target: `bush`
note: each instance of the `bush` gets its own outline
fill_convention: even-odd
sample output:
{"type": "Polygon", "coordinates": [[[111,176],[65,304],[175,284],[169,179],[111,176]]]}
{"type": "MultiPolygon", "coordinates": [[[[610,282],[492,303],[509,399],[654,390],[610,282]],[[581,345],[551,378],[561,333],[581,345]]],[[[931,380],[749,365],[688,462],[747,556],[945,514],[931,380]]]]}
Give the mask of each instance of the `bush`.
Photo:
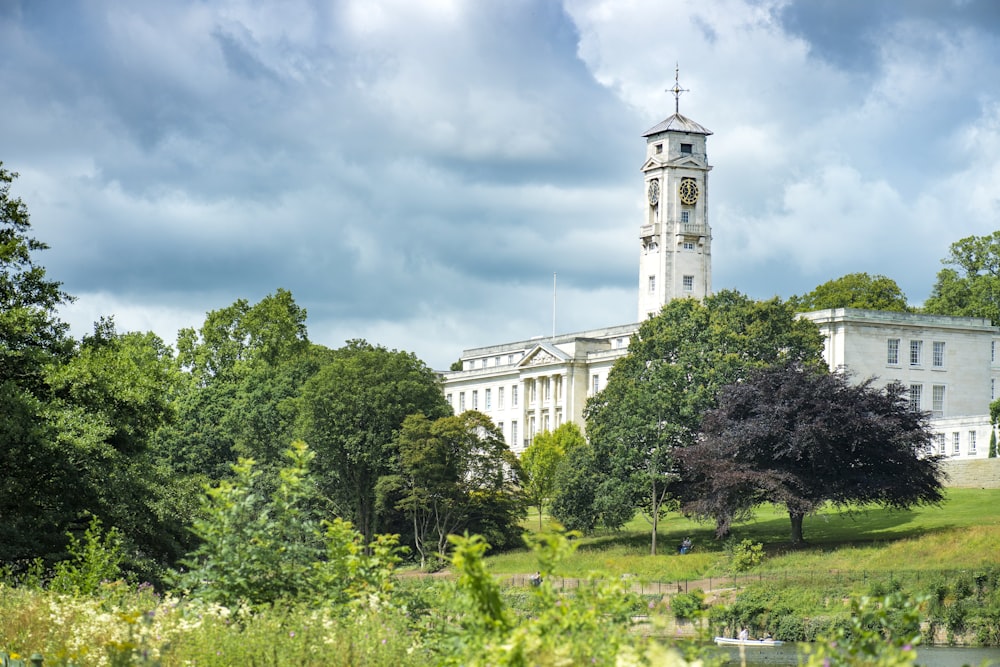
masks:
{"type": "Polygon", "coordinates": [[[670,600],[670,607],[675,617],[679,620],[689,620],[697,618],[701,615],[705,608],[704,601],[705,595],[699,588],[689,593],[679,593],[673,596],[670,600]]]}
{"type": "Polygon", "coordinates": [[[845,619],[846,623],[829,632],[821,633],[817,642],[806,649],[809,654],[807,667],[824,667],[830,665],[859,666],[882,665],[888,667],[894,666],[913,665],[916,658],[916,646],[920,641],[920,600],[910,601],[897,593],[878,600],[866,598],[852,601],[850,618],[845,619]]]}
{"type": "Polygon", "coordinates": [[[114,527],[102,536],[100,520],[94,516],[85,532],[82,540],[69,533],[68,559],[56,564],[53,578],[49,585],[50,589],[58,593],[82,595],[91,595],[97,593],[102,583],[119,579],[121,575],[121,564],[124,560],[124,552],[120,532],[114,527]]]}
{"type": "Polygon", "coordinates": [[[945,625],[949,632],[953,634],[958,634],[962,632],[966,629],[966,623],[969,613],[968,602],[964,599],[955,601],[945,609],[945,625]]]}
{"type": "Polygon", "coordinates": [[[745,572],[757,566],[763,561],[764,555],[763,545],[752,541],[748,539],[744,539],[743,541],[737,544],[727,544],[727,550],[730,556],[732,569],[738,572],[745,572]]]}

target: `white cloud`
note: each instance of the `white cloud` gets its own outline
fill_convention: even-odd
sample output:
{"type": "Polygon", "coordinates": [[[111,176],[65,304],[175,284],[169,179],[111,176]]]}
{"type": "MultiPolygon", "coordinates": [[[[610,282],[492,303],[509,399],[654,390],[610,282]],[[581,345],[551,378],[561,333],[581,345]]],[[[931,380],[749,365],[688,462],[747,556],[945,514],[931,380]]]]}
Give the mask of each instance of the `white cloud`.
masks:
{"type": "Polygon", "coordinates": [[[15,188],[29,206],[37,235],[53,247],[39,259],[80,300],[68,313],[87,324],[101,314],[115,314],[120,326],[150,326],[170,341],[178,326],[199,325],[205,311],[286,288],[309,310],[312,338],[332,346],[354,336],[416,352],[440,368],[466,348],[547,333],[551,324],[551,273],[560,273],[560,332],[623,323],[635,317],[637,231],[642,209],[642,132],[674,111],[668,89],[680,64],[681,112],[715,131],[709,145],[714,284],[761,296],[797,294],[845,273],[861,270],[893,276],[915,301],[925,297],[951,241],[996,229],[1000,183],[1000,49],[994,27],[977,19],[975,2],[949,8],[888,3],[874,14],[852,0],[842,0],[835,11],[801,0],[750,1],[528,0],[513,2],[358,0],[332,4],[298,0],[280,6],[233,0],[146,5],[71,0],[58,6],[23,2],[20,13],[0,12],[0,40],[10,54],[0,64],[6,116],[0,134],[4,166],[23,173],[15,188]]]}

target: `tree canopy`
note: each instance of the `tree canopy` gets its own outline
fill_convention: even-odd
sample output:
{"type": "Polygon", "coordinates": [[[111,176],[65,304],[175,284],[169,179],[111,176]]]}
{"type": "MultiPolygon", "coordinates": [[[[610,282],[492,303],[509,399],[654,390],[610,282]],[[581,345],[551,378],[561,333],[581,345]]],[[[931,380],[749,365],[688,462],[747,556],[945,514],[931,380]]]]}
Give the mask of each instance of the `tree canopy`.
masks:
{"type": "MultiPolygon", "coordinates": [[[[586,410],[587,434],[594,448],[602,479],[594,495],[595,503],[630,508],[641,507],[652,525],[652,549],[655,554],[656,525],[661,512],[669,506],[672,485],[679,480],[674,451],[693,444],[700,429],[702,413],[714,406],[719,388],[746,377],[755,368],[792,362],[818,368],[823,367],[821,334],[813,323],[796,317],[794,307],[780,300],[756,301],[735,291],[724,291],[700,301],[676,300],[666,304],[659,314],[644,321],[631,341],[628,354],[617,361],[610,372],[606,388],[589,400],[586,410]]],[[[616,518],[623,523],[632,516],[623,514],[616,518]]],[[[604,512],[605,521],[614,519],[612,513],[604,512]]]]}
{"type": "Polygon", "coordinates": [[[318,485],[326,498],[370,540],[376,532],[375,487],[380,477],[396,473],[394,443],[407,416],[419,413],[432,420],[451,414],[451,408],[445,400],[438,376],[413,354],[373,345],[361,340],[354,340],[333,352],[323,366],[302,387],[299,403],[297,432],[316,454],[314,469],[318,485]]]}
{"type": "Polygon", "coordinates": [[[844,508],[857,504],[876,504],[896,508],[941,501],[942,473],[937,456],[932,454],[932,436],[926,413],[911,411],[905,388],[896,383],[878,389],[871,379],[854,385],[844,376],[790,364],[760,369],[738,383],[731,384],[720,390],[718,407],[705,414],[702,439],[678,454],[688,487],[684,509],[697,516],[716,519],[718,535],[727,535],[732,520],[746,517],[755,506],[767,501],[786,506],[790,516],[793,542],[803,542],[802,519],[827,501],[844,508]]]}
{"type": "Polygon", "coordinates": [[[518,532],[521,505],[516,483],[519,466],[499,430],[486,415],[476,411],[467,411],[462,414],[431,420],[420,413],[406,416],[397,440],[400,473],[380,477],[377,486],[380,504],[385,505],[394,500],[394,507],[407,515],[412,523],[414,544],[423,565],[433,554],[447,554],[449,534],[500,532],[493,536],[509,542],[512,534],[518,532]],[[477,519],[484,515],[476,510],[485,503],[498,503],[510,510],[500,525],[483,526],[477,519]]]}
{"type": "Polygon", "coordinates": [[[836,308],[851,308],[903,312],[910,312],[905,294],[894,280],[882,275],[871,275],[862,272],[848,274],[820,285],[810,292],[798,297],[793,297],[790,301],[799,311],[807,311],[836,308]]]}
{"type": "Polygon", "coordinates": [[[586,443],[579,426],[571,422],[566,422],[553,431],[544,431],[536,435],[529,447],[522,453],[520,459],[525,477],[525,492],[529,503],[538,508],[540,531],[542,527],[542,515],[544,503],[551,498],[555,490],[555,481],[557,469],[569,451],[586,443]]]}
{"type": "Polygon", "coordinates": [[[958,240],[950,246],[949,255],[941,262],[947,266],[939,272],[931,294],[924,304],[925,313],[986,318],[996,325],[1000,325],[1000,230],[989,235],[981,236],[971,236],[958,240]]]}

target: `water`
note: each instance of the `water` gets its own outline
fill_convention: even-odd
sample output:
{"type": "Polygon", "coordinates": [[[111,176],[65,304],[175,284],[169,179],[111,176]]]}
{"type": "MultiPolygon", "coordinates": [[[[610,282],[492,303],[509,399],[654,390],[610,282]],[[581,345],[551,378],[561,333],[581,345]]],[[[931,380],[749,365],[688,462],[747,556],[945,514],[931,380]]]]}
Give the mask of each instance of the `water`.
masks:
{"type": "MultiPolygon", "coordinates": [[[[917,665],[924,667],[957,667],[987,665],[1000,667],[1000,648],[936,647],[917,647],[917,665]]],[[[786,644],[781,646],[771,647],[744,647],[743,652],[746,662],[741,662],[740,647],[720,647],[719,649],[730,656],[729,665],[745,665],[745,667],[762,667],[770,665],[798,665],[801,652],[795,644],[786,644]]]]}

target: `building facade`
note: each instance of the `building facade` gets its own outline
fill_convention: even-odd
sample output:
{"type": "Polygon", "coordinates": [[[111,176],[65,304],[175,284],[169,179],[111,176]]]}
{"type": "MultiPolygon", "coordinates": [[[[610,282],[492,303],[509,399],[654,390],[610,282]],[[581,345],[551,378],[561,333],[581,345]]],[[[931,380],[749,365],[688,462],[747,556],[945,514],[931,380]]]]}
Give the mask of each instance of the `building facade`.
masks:
{"type": "Polygon", "coordinates": [[[525,449],[538,432],[554,430],[569,420],[584,428],[584,410],[587,399],[604,387],[613,362],[626,353],[630,337],[638,330],[638,324],[628,324],[583,332],[468,349],[461,354],[462,370],[444,373],[445,397],[456,413],[473,408],[489,416],[500,429],[512,450],[518,454],[525,449]]]}
{"type": "MultiPolygon", "coordinates": [[[[800,314],[816,323],[825,337],[825,358],[831,369],[847,371],[858,381],[873,377],[884,383],[898,381],[908,388],[912,409],[931,412],[937,451],[951,458],[986,458],[991,430],[988,404],[995,398],[1000,371],[997,355],[1000,330],[985,320],[850,309],[833,309],[800,314]]],[[[553,430],[569,420],[585,429],[583,414],[587,399],[603,389],[615,360],[624,355],[638,322],[575,333],[466,349],[461,356],[462,370],[442,373],[445,396],[457,414],[470,409],[486,413],[501,429],[511,449],[520,454],[539,432],[553,430]]],[[[646,154],[641,185],[648,205],[640,226],[638,320],[654,315],[673,298],[704,298],[711,293],[711,229],[709,225],[707,139],[712,132],[676,112],[646,132],[646,154]]]]}
{"type": "Polygon", "coordinates": [[[979,458],[987,456],[992,428],[989,417],[989,403],[995,399],[1000,372],[1000,360],[997,356],[1000,331],[986,319],[839,308],[805,313],[801,316],[816,323],[824,337],[824,358],[832,370],[847,371],[855,381],[875,377],[880,384],[898,382],[907,388],[912,410],[930,412],[936,440],[935,450],[948,457],[979,458]]]}

